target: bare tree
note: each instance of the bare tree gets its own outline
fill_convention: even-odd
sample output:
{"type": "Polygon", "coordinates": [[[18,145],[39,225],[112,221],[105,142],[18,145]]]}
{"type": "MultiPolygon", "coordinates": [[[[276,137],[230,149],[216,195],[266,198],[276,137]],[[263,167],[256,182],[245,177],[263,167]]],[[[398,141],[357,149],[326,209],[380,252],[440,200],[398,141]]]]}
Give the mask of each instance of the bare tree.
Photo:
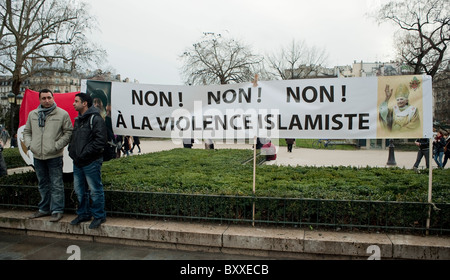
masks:
{"type": "Polygon", "coordinates": [[[398,25],[401,29],[397,34],[397,49],[400,60],[413,68],[415,74],[425,73],[433,77],[439,71],[446,67],[449,61],[447,45],[448,46],[450,39],[450,4],[448,0],[404,0],[400,1],[392,1],[382,6],[378,11],[377,18],[379,22],[391,21],[398,25]]]}
{"type": "Polygon", "coordinates": [[[281,48],[279,52],[267,56],[267,60],[268,68],[272,70],[273,75],[282,79],[282,80],[306,78],[313,73],[317,74],[320,70],[322,64],[326,62],[327,56],[325,49],[320,49],[316,47],[308,47],[305,41],[296,42],[294,39],[290,45],[281,48]]]}
{"type": "Polygon", "coordinates": [[[263,58],[257,55],[253,54],[249,47],[234,39],[224,37],[220,34],[208,33],[204,33],[202,40],[186,50],[180,57],[184,61],[181,73],[187,84],[227,84],[232,83],[247,82],[252,80],[263,58]]]}
{"type": "Polygon", "coordinates": [[[12,74],[12,91],[17,95],[20,91],[20,85],[27,78],[45,69],[35,67],[35,61],[45,61],[49,62],[58,61],[71,66],[67,71],[73,70],[83,63],[99,62],[106,55],[104,51],[94,45],[87,39],[86,34],[95,28],[95,18],[89,15],[86,3],[73,0],[0,0],[0,72],[12,74]]]}

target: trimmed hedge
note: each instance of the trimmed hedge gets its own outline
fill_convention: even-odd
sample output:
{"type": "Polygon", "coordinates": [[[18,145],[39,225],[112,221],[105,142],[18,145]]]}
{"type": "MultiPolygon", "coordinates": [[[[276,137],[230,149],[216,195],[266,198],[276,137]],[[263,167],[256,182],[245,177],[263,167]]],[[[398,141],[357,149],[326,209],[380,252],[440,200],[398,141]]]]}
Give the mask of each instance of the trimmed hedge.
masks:
{"type": "MultiPolygon", "coordinates": [[[[174,150],[123,158],[104,163],[103,174],[103,181],[106,189],[119,190],[198,194],[233,195],[252,196],[253,170],[253,162],[241,163],[253,156],[252,150],[218,150],[174,149],[174,150]]],[[[310,198],[349,200],[410,201],[417,202],[426,202],[428,193],[428,173],[417,174],[412,170],[397,168],[387,168],[319,167],[299,167],[268,165],[257,166],[256,175],[256,196],[275,197],[310,198]]],[[[440,170],[433,170],[433,202],[450,202],[450,190],[449,169],[440,170]]]]}
{"type": "MultiPolygon", "coordinates": [[[[253,172],[253,161],[245,162],[253,157],[253,151],[228,149],[214,150],[188,149],[174,149],[172,150],[121,158],[103,163],[102,178],[105,190],[112,190],[222,195],[237,195],[252,196],[253,172]]],[[[413,170],[398,168],[359,168],[338,166],[334,167],[315,167],[263,165],[256,168],[256,196],[265,197],[330,199],[343,200],[399,201],[426,202],[428,197],[428,173],[425,169],[422,174],[416,174],[413,170]]],[[[434,169],[433,174],[433,203],[450,203],[450,169],[434,169]]],[[[24,174],[17,174],[0,178],[0,184],[7,185],[38,185],[34,172],[29,172],[24,174]]],[[[72,187],[72,182],[69,178],[66,183],[66,187],[72,187]]]]}
{"type": "Polygon", "coordinates": [[[7,168],[14,168],[27,166],[27,165],[20,154],[19,148],[4,148],[2,152],[3,157],[5,161],[7,168]]]}

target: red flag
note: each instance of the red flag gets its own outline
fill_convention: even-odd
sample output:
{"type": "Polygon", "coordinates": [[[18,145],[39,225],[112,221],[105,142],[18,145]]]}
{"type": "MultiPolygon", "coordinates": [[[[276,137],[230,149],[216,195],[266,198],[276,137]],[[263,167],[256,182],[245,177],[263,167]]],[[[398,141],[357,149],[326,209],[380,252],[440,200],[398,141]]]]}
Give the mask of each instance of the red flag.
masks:
{"type": "MultiPolygon", "coordinates": [[[[39,96],[39,92],[34,91],[27,89],[25,91],[23,100],[20,108],[19,119],[19,127],[25,125],[29,114],[32,110],[36,109],[40,105],[39,96]]],[[[73,104],[75,96],[78,92],[74,92],[70,93],[55,93],[53,94],[55,102],[59,108],[66,110],[68,112],[73,125],[74,123],[74,119],[78,116],[78,112],[73,108],[73,104]]]]}

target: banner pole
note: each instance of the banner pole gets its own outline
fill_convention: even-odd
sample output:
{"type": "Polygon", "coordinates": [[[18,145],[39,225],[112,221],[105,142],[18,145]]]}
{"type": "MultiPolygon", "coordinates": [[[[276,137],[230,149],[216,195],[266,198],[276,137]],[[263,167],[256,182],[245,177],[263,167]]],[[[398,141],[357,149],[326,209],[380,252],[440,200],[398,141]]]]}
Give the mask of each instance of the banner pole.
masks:
{"type": "MultiPolygon", "coordinates": [[[[254,228],[255,214],[255,201],[256,185],[256,149],[257,141],[257,137],[255,134],[253,143],[254,141],[253,148],[254,146],[253,165],[253,202],[252,221],[252,225],[254,228]]],[[[257,87],[258,85],[259,74],[255,74],[253,82],[253,87],[257,87]]]]}
{"type": "MultiPolygon", "coordinates": [[[[254,136],[254,141],[253,148],[254,146],[253,163],[253,196],[255,196],[256,188],[255,189],[256,183],[256,150],[257,138],[258,137],[254,136]]],[[[252,221],[252,226],[254,226],[255,214],[255,201],[253,201],[253,210],[252,217],[253,223],[252,221]]]]}
{"type": "Polygon", "coordinates": [[[432,138],[430,138],[429,145],[429,171],[428,190],[428,202],[429,204],[428,215],[426,223],[426,235],[429,235],[429,231],[431,216],[431,210],[432,204],[431,206],[432,200],[432,154],[433,156],[432,147],[432,138]]]}

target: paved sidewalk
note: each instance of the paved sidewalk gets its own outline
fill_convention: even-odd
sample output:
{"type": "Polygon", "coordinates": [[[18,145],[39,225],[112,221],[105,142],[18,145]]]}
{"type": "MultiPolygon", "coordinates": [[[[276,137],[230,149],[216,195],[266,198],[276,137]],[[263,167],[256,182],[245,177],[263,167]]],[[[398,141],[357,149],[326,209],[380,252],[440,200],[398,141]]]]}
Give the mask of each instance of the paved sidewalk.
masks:
{"type": "MultiPolygon", "coordinates": [[[[367,259],[371,258],[388,259],[409,259],[450,260],[450,237],[427,236],[427,237],[396,234],[323,231],[298,228],[261,226],[226,225],[211,223],[182,222],[158,220],[141,220],[109,217],[106,222],[97,229],[92,230],[88,228],[89,221],[73,227],[69,222],[76,217],[72,214],[65,214],[62,220],[56,223],[49,222],[49,217],[33,219],[26,219],[33,212],[0,209],[0,232],[6,230],[16,234],[20,232],[29,236],[35,236],[70,239],[75,246],[78,241],[89,241],[119,245],[202,252],[245,256],[239,259],[310,259],[314,260],[333,259],[367,259]]],[[[128,258],[119,254],[108,258],[115,259],[128,258]]]]}
{"type": "MultiPolygon", "coordinates": [[[[295,148],[292,153],[287,153],[287,147],[277,147],[277,159],[265,164],[313,166],[337,166],[372,167],[391,167],[387,163],[389,156],[389,149],[357,150],[338,150],[295,148]]],[[[141,149],[142,153],[147,153],[173,149],[174,148],[182,148],[182,144],[175,143],[171,140],[141,140],[141,149]]],[[[394,147],[394,155],[396,163],[395,167],[411,169],[416,160],[417,155],[417,151],[395,151],[394,147]]],[[[215,149],[252,149],[252,144],[229,144],[215,143],[215,149]]],[[[204,149],[204,143],[195,143],[193,149],[204,149]]],[[[423,158],[418,169],[427,167],[423,158]]],[[[437,167],[436,163],[432,159],[432,165],[435,169],[437,167]]]]}
{"type": "Polygon", "coordinates": [[[173,260],[177,261],[182,260],[263,260],[268,258],[209,252],[193,251],[159,248],[155,248],[148,246],[142,246],[126,245],[118,243],[94,242],[80,239],[56,237],[47,237],[43,234],[35,234],[24,231],[13,231],[0,228],[0,261],[5,260],[147,260],[173,260]]]}

